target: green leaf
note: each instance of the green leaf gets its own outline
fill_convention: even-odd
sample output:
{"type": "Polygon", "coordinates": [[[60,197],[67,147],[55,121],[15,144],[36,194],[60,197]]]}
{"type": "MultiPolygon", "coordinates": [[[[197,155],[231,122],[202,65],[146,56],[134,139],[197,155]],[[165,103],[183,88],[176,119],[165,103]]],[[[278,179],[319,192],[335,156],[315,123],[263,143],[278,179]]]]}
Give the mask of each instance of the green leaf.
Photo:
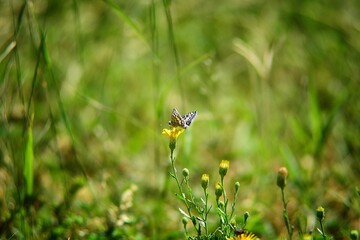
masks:
{"type": "Polygon", "coordinates": [[[178,208],[179,210],[185,217],[189,218],[191,217],[180,208],[178,208]]]}
{"type": "Polygon", "coordinates": [[[313,83],[311,85],[310,83],[309,96],[309,105],[310,103],[309,110],[310,108],[309,117],[310,122],[312,137],[312,152],[314,153],[316,150],[317,143],[320,141],[321,137],[322,122],[320,112],[321,111],[318,100],[316,89],[313,83]]]}
{"type": "Polygon", "coordinates": [[[34,114],[32,114],[28,125],[27,133],[27,137],[25,149],[25,156],[24,171],[24,175],[26,183],[26,193],[27,195],[31,195],[33,191],[33,164],[34,160],[33,141],[33,132],[32,134],[33,122],[34,114]]]}

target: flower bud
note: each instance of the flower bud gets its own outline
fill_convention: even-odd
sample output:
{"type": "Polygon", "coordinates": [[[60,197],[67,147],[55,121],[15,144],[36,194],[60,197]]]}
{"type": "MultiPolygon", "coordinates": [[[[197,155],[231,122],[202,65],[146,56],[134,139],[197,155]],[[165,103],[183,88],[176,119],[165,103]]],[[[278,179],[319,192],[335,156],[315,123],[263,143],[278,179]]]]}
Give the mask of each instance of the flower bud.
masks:
{"type": "Polygon", "coordinates": [[[201,178],[201,185],[204,190],[204,191],[208,188],[209,182],[209,175],[207,174],[203,174],[201,178]]]}
{"type": "Polygon", "coordinates": [[[307,233],[302,236],[302,240],[312,240],[313,238],[311,234],[307,233]]]}
{"type": "Polygon", "coordinates": [[[244,214],[244,223],[246,224],[248,219],[250,215],[249,212],[246,211],[244,214]]]}
{"type": "Polygon", "coordinates": [[[216,199],[219,199],[221,196],[223,192],[223,189],[221,183],[216,183],[215,187],[215,191],[216,199]]]}
{"type": "Polygon", "coordinates": [[[235,192],[239,192],[238,191],[240,187],[240,183],[238,182],[236,182],[235,185],[235,192]]]}
{"type": "Polygon", "coordinates": [[[353,240],[357,240],[359,235],[357,230],[352,230],[350,233],[350,239],[353,240]]]}
{"type": "Polygon", "coordinates": [[[227,160],[222,160],[220,164],[219,171],[220,176],[223,178],[226,174],[229,168],[229,163],[231,163],[227,160]]]}
{"type": "Polygon", "coordinates": [[[325,215],[325,211],[323,207],[319,206],[321,207],[318,207],[316,211],[316,215],[319,221],[325,220],[324,219],[325,215]]]}
{"type": "Polygon", "coordinates": [[[281,167],[278,171],[277,180],[277,186],[281,188],[282,189],[284,189],[286,185],[287,175],[288,177],[288,172],[286,168],[285,167],[281,167]]]}
{"type": "Polygon", "coordinates": [[[188,220],[185,216],[184,218],[183,216],[182,221],[184,227],[185,229],[188,222],[188,220]]]}
{"type": "Polygon", "coordinates": [[[184,178],[187,178],[189,175],[189,170],[186,168],[185,167],[182,171],[182,174],[184,178]]]}

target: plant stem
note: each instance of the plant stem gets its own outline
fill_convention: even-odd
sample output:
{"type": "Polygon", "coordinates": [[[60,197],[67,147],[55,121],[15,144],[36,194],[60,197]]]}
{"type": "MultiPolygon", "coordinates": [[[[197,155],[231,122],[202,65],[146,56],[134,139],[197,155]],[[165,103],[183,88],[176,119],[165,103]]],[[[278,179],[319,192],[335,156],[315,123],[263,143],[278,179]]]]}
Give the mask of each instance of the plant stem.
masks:
{"type": "Polygon", "coordinates": [[[319,220],[321,230],[321,234],[322,234],[324,240],[326,240],[326,236],[323,228],[322,220],[319,220]]]}
{"type": "Polygon", "coordinates": [[[206,189],[204,189],[205,201],[205,208],[203,218],[202,220],[204,221],[205,235],[206,237],[208,234],[207,218],[208,212],[208,194],[206,189]]]}
{"type": "Polygon", "coordinates": [[[283,205],[283,215],[286,227],[288,232],[289,238],[291,240],[292,238],[293,231],[290,225],[290,222],[287,211],[287,203],[286,203],[283,189],[281,188],[282,199],[283,205]]]}
{"type": "Polygon", "coordinates": [[[228,200],[226,191],[224,185],[224,177],[221,177],[221,183],[223,192],[224,200],[224,210],[226,223],[228,223],[227,208],[228,200]]]}
{"type": "Polygon", "coordinates": [[[233,216],[235,211],[235,207],[238,195],[238,191],[235,192],[234,200],[231,206],[231,207],[230,222],[233,216]]]}
{"type": "Polygon", "coordinates": [[[180,194],[180,198],[183,202],[185,205],[187,210],[188,216],[192,222],[194,227],[200,237],[201,233],[201,229],[199,224],[199,228],[196,227],[196,220],[195,216],[193,216],[191,212],[191,208],[188,203],[186,197],[185,193],[183,191],[179,180],[177,174],[177,170],[175,166],[175,159],[173,154],[174,152],[174,150],[170,148],[171,150],[170,157],[172,170],[171,175],[175,180],[180,194]]]}

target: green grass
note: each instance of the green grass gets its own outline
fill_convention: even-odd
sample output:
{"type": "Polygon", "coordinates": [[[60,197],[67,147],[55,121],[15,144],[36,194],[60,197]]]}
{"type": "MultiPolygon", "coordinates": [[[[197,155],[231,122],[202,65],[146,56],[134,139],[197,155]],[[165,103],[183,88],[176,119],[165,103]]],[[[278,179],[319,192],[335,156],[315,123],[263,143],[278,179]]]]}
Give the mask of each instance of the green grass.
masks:
{"type": "MultiPolygon", "coordinates": [[[[325,219],[321,222],[325,235],[334,239],[349,239],[351,230],[360,230],[360,101],[359,94],[360,30],[359,3],[355,1],[309,1],[293,2],[228,0],[223,2],[195,1],[191,2],[173,1],[43,1],[5,0],[0,3],[0,213],[0,239],[157,239],[185,239],[181,215],[177,208],[183,207],[176,197],[177,187],[170,175],[170,163],[167,138],[161,135],[162,129],[167,127],[171,112],[175,106],[181,113],[197,110],[198,115],[193,124],[179,137],[175,154],[177,169],[189,168],[189,182],[195,196],[202,196],[201,177],[205,172],[210,175],[209,194],[213,196],[219,162],[223,159],[230,160],[230,169],[226,177],[229,184],[228,195],[233,196],[232,186],[237,180],[240,184],[235,214],[240,226],[245,212],[250,213],[245,227],[262,239],[290,239],[284,221],[281,191],[276,184],[278,168],[285,166],[289,173],[285,194],[288,219],[294,227],[293,239],[298,239],[306,233],[312,232],[316,239],[323,239],[315,210],[321,205],[325,210],[325,219]]],[[[217,218],[209,217],[209,232],[217,227],[217,218]]],[[[209,197],[209,204],[216,205],[215,198],[209,197]]]]}

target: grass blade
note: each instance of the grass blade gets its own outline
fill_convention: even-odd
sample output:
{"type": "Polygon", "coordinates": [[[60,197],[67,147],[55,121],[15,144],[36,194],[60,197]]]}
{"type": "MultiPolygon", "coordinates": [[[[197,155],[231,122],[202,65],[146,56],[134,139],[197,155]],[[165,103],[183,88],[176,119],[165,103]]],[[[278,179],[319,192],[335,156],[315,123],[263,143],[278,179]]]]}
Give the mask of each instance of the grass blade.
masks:
{"type": "Polygon", "coordinates": [[[313,82],[310,84],[309,95],[309,114],[310,112],[309,117],[311,130],[312,138],[312,144],[311,148],[313,153],[315,153],[317,149],[315,149],[319,142],[321,137],[322,122],[320,114],[320,108],[317,95],[316,89],[313,82]]]}
{"type": "Polygon", "coordinates": [[[136,25],[130,18],[129,16],[125,14],[119,6],[114,3],[114,1],[110,0],[106,0],[105,2],[112,7],[112,8],[124,22],[128,24],[136,33],[139,37],[146,45],[149,49],[151,49],[149,43],[136,25]]]}
{"type": "Polygon", "coordinates": [[[33,124],[34,114],[32,114],[30,118],[27,130],[27,137],[26,141],[25,152],[24,175],[26,183],[26,194],[28,195],[32,195],[33,189],[33,164],[34,160],[33,141],[33,134],[32,130],[33,128],[33,124]]]}
{"type": "Polygon", "coordinates": [[[14,41],[12,41],[0,55],[0,63],[4,60],[9,53],[15,48],[16,44],[16,42],[14,41]]]}

